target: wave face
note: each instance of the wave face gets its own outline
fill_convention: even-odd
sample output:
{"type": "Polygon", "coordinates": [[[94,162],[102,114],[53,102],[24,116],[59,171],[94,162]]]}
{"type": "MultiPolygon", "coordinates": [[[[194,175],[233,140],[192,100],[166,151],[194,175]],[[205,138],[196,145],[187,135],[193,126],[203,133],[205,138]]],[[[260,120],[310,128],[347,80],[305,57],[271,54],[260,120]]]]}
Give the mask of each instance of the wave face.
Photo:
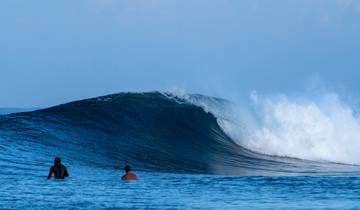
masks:
{"type": "Polygon", "coordinates": [[[197,95],[189,95],[182,97],[156,92],[149,93],[122,93],[73,102],[37,111],[0,116],[0,164],[4,169],[13,167],[24,168],[24,163],[30,160],[36,164],[47,164],[55,156],[63,157],[72,165],[80,164],[97,167],[121,167],[125,164],[130,164],[138,170],[158,172],[197,173],[232,175],[273,175],[331,173],[358,171],[357,167],[338,164],[264,155],[247,149],[237,143],[224,132],[221,119],[204,108],[203,104],[210,104],[214,107],[221,107],[229,102],[221,99],[197,95]]]}

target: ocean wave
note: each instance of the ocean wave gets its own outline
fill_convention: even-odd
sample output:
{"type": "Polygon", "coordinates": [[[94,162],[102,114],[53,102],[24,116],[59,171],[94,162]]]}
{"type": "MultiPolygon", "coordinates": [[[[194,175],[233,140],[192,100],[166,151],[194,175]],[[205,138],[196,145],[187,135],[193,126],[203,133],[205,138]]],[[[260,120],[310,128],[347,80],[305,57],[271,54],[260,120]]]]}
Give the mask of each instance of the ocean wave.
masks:
{"type": "Polygon", "coordinates": [[[149,93],[121,93],[73,102],[37,111],[0,116],[0,131],[1,159],[10,162],[14,161],[20,164],[34,158],[39,162],[57,156],[66,157],[71,164],[81,164],[97,167],[120,167],[126,164],[134,165],[138,170],[162,172],[219,174],[236,175],[272,175],[328,173],[354,171],[352,167],[338,164],[310,161],[285,157],[269,156],[278,154],[268,153],[268,148],[256,147],[257,135],[249,136],[244,125],[239,131],[239,124],[246,124],[236,121],[233,114],[229,111],[230,101],[201,95],[178,95],[169,93],[151,92],[149,93]],[[240,135],[232,135],[229,128],[236,129],[236,133],[243,133],[240,135]],[[19,155],[14,160],[14,153],[19,155]]]}

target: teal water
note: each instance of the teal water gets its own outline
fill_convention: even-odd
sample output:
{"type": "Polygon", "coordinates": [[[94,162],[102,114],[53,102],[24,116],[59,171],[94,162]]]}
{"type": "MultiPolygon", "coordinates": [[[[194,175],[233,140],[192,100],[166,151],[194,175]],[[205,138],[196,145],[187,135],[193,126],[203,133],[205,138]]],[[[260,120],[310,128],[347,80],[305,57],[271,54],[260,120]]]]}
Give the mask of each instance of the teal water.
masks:
{"type": "MultiPolygon", "coordinates": [[[[360,209],[360,167],[355,165],[311,161],[287,157],[270,156],[249,150],[235,143],[221,128],[216,117],[197,106],[182,99],[170,97],[161,93],[155,92],[141,94],[123,93],[79,101],[32,112],[0,116],[0,209],[207,209],[360,209]],[[67,166],[71,177],[65,180],[47,180],[48,171],[53,162],[55,156],[61,157],[63,164],[67,166]],[[130,164],[140,178],[140,181],[125,182],[120,179],[124,164],[130,164]]],[[[216,105],[221,106],[222,100],[195,95],[196,100],[217,101],[216,105]]]]}
{"type": "Polygon", "coordinates": [[[135,209],[360,209],[360,176],[289,176],[277,177],[255,176],[246,177],[226,176],[155,173],[138,172],[139,181],[120,181],[121,171],[109,169],[89,168],[83,167],[77,168],[69,167],[71,177],[65,180],[46,180],[46,167],[39,167],[39,171],[29,173],[17,171],[18,175],[0,175],[0,202],[1,208],[8,209],[135,209]]]}

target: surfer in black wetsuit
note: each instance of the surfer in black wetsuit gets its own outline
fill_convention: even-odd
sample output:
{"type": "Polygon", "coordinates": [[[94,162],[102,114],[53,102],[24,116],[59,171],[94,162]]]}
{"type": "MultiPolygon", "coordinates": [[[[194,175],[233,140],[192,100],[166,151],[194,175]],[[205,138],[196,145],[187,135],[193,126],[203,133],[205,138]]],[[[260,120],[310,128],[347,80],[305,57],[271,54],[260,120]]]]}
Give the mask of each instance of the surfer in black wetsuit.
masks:
{"type": "Polygon", "coordinates": [[[68,177],[69,175],[67,170],[65,166],[61,164],[61,160],[60,158],[56,157],[54,161],[54,165],[51,167],[48,175],[48,179],[50,179],[52,175],[52,173],[54,173],[55,179],[64,179],[64,177],[68,177]]]}

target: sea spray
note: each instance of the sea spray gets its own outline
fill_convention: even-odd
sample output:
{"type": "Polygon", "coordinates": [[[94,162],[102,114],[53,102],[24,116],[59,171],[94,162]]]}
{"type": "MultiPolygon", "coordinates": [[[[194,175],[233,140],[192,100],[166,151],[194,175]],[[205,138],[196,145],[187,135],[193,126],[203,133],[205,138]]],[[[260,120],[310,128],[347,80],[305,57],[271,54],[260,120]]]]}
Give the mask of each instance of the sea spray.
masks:
{"type": "Polygon", "coordinates": [[[303,159],[328,161],[351,164],[360,164],[360,125],[360,119],[355,116],[352,108],[341,101],[337,94],[329,93],[321,96],[314,100],[308,100],[304,99],[298,100],[284,96],[273,98],[260,97],[256,95],[252,95],[253,100],[256,113],[260,119],[259,126],[250,132],[249,138],[242,139],[242,145],[255,151],[261,151],[267,154],[281,156],[295,157],[303,159]]]}
{"type": "Polygon", "coordinates": [[[338,95],[334,93],[329,93],[323,94],[315,99],[289,97],[285,95],[271,96],[261,96],[254,92],[250,95],[252,103],[249,107],[237,106],[236,104],[226,103],[214,105],[209,101],[203,101],[195,100],[190,96],[185,97],[188,101],[204,108],[204,110],[212,112],[217,118],[219,124],[225,132],[238,144],[253,151],[268,155],[297,158],[318,161],[325,161],[349,164],[360,164],[360,120],[351,107],[345,103],[341,101],[338,95]]]}

